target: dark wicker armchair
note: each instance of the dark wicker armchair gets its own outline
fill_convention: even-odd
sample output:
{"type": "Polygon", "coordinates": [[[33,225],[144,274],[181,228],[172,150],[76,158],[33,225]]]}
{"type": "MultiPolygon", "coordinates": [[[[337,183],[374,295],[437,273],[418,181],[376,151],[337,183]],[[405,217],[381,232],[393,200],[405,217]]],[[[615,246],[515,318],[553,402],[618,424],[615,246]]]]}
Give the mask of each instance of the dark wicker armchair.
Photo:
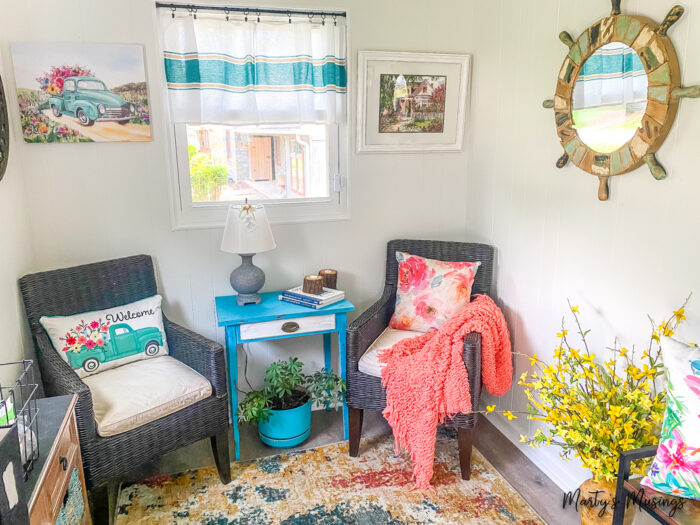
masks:
{"type": "MultiPolygon", "coordinates": [[[[21,278],[19,282],[43,380],[46,396],[78,393],[76,415],[87,487],[91,492],[91,499],[104,506],[107,483],[127,479],[145,463],[155,460],[162,454],[210,436],[216,465],[223,483],[231,481],[228,447],[228,407],[223,347],[164,318],[170,355],[206,377],[212,385],[212,395],[179,411],[136,428],[110,437],[102,437],[97,434],[90,390],[54,349],[47,334],[39,323],[40,316],[71,315],[82,312],[105,309],[133,302],[157,294],[157,287],[151,256],[141,255],[30,275],[21,278]]],[[[93,509],[93,513],[106,511],[93,509]]]]}
{"type": "MultiPolygon", "coordinates": [[[[481,261],[472,290],[473,294],[489,294],[492,280],[494,252],[492,247],[483,244],[418,240],[392,240],[387,244],[386,277],[383,296],[348,327],[347,374],[347,402],[349,409],[350,436],[349,451],[351,456],[358,456],[364,410],[383,410],[387,404],[380,378],[360,372],[357,366],[361,357],[387,326],[395,308],[398,264],[394,253],[401,251],[428,258],[449,261],[481,261]]],[[[476,333],[469,333],[465,339],[464,360],[468,374],[472,404],[478,410],[481,392],[481,336],[476,333]]],[[[458,428],[458,441],[462,479],[470,479],[472,442],[472,430],[477,420],[476,414],[459,414],[448,423],[458,428]]]]}

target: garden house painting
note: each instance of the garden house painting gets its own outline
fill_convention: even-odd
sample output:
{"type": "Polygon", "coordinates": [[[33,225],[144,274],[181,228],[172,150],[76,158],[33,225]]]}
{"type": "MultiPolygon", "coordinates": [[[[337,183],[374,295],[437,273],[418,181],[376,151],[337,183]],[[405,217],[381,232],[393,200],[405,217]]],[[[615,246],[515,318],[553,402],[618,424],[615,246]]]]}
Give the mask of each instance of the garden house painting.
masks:
{"type": "Polygon", "coordinates": [[[442,133],[444,128],[445,99],[446,91],[446,76],[429,76],[394,74],[380,74],[380,110],[379,133],[442,133]]]}
{"type": "Polygon", "coordinates": [[[23,136],[26,142],[40,143],[69,142],[123,142],[151,140],[150,114],[142,45],[32,42],[11,44],[23,136]]]}

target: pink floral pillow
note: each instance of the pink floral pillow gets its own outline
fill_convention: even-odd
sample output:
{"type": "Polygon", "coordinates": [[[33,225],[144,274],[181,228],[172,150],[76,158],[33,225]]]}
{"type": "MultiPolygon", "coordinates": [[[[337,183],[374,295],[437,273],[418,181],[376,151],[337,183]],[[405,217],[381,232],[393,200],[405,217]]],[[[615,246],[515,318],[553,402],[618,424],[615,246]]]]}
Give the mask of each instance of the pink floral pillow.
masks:
{"type": "Polygon", "coordinates": [[[398,286],[395,311],[390,321],[390,328],[424,332],[435,331],[446,321],[470,302],[471,290],[480,262],[448,262],[430,259],[402,252],[395,252],[398,263],[398,286]]]}

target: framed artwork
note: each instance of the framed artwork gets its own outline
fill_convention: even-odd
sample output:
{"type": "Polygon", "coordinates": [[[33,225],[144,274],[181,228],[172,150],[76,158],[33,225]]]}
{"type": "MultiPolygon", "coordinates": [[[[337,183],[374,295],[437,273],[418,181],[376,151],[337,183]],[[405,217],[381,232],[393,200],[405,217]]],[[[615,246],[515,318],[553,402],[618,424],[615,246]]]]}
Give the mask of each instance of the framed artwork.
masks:
{"type": "Polygon", "coordinates": [[[358,58],[358,91],[357,146],[358,152],[403,152],[462,151],[468,97],[471,60],[471,55],[360,51],[358,58]]]}
{"type": "Polygon", "coordinates": [[[151,141],[150,110],[145,70],[143,46],[125,44],[66,43],[29,42],[11,44],[22,132],[25,141],[32,143],[124,142],[151,141]]]}

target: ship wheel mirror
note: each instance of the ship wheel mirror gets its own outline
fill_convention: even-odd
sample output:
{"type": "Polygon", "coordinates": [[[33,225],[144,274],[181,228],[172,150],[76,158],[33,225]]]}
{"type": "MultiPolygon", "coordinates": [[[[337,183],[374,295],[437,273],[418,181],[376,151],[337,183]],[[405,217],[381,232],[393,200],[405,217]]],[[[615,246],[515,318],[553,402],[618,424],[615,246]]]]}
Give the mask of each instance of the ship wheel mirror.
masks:
{"type": "Polygon", "coordinates": [[[682,87],[680,67],[675,49],[667,32],[683,16],[684,7],[674,6],[661,24],[646,17],[624,14],[621,9],[621,0],[612,0],[612,14],[589,27],[576,40],[567,32],[560,33],[559,38],[569,50],[558,75],[554,98],[543,101],[543,106],[554,110],[557,133],[565,152],[555,163],[560,169],[570,163],[599,178],[598,196],[601,201],[609,198],[608,177],[621,175],[646,165],[655,179],[661,180],[667,176],[655,155],[670,132],[678,110],[680,98],[700,98],[700,86],[682,87]]]}

